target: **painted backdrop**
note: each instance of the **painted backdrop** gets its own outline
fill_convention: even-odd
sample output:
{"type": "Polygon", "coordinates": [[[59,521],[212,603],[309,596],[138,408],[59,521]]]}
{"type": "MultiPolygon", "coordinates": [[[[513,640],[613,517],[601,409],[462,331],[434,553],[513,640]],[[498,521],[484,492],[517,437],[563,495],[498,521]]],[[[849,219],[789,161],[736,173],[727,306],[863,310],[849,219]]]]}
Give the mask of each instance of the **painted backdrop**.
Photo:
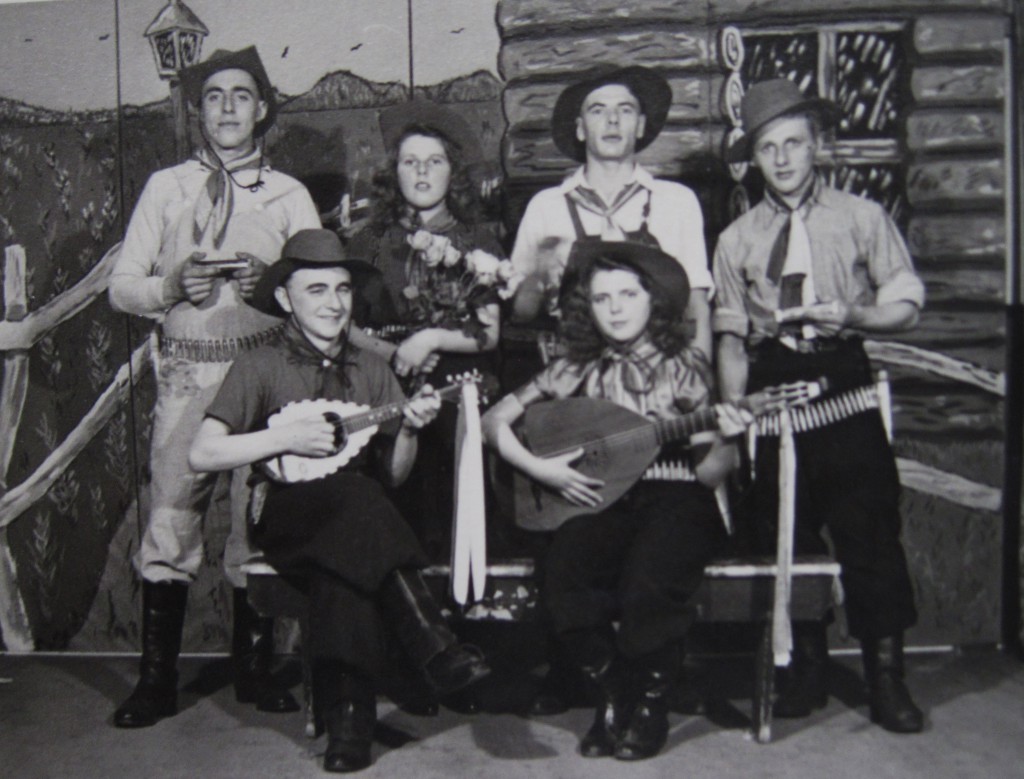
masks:
{"type": "MultiPolygon", "coordinates": [[[[872,351],[891,376],[895,404],[895,440],[904,486],[906,540],[922,618],[909,638],[917,644],[992,642],[999,638],[1002,479],[1004,466],[1007,116],[1009,3],[993,0],[809,0],[682,2],[639,0],[290,0],[193,0],[187,4],[210,30],[202,51],[256,44],[279,93],[283,111],[267,142],[274,165],[306,181],[325,212],[346,192],[358,201],[382,155],[375,113],[414,94],[452,104],[477,128],[503,187],[496,204],[511,236],[527,198],[569,170],[549,139],[549,117],[554,98],[579,70],[599,60],[649,65],[666,73],[675,94],[668,125],[642,159],[659,174],[694,187],[704,207],[709,248],[731,217],[761,197],[756,173],[722,163],[722,144],[739,127],[738,100],[750,82],[780,74],[842,105],[843,120],[823,165],[832,183],[884,203],[905,232],[930,296],[919,329],[895,341],[875,342],[872,351]]],[[[0,407],[0,636],[6,649],[136,650],[140,593],[130,565],[146,504],[148,432],[153,398],[147,321],[112,313],[104,294],[109,258],[148,174],[175,161],[171,104],[142,33],[164,5],[163,0],[74,0],[0,5],[0,234],[5,251],[0,347],[4,360],[0,407]]],[[[207,560],[190,597],[186,650],[223,650],[227,645],[227,587],[218,567],[226,527],[223,498],[207,520],[207,560]]]]}

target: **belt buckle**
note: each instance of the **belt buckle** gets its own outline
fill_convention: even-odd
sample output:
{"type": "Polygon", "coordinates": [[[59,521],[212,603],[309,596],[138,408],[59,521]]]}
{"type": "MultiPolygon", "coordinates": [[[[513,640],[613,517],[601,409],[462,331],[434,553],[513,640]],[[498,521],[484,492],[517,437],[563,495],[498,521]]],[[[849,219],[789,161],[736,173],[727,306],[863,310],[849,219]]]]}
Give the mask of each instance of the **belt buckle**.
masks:
{"type": "Polygon", "coordinates": [[[797,351],[803,354],[812,354],[816,352],[818,344],[814,339],[801,339],[796,340],[797,351]]]}

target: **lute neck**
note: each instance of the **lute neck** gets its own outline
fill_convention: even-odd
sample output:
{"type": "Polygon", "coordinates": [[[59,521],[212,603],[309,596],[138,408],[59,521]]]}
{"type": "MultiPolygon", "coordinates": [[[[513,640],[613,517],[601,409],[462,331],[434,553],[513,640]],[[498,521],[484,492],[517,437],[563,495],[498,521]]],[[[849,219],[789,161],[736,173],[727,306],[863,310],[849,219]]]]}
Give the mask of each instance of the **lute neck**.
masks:
{"type": "MultiPolygon", "coordinates": [[[[668,419],[659,420],[654,423],[658,443],[662,445],[675,441],[687,438],[697,433],[715,429],[718,424],[714,406],[710,407],[668,419]]],[[[749,411],[751,410],[751,395],[734,401],[734,405],[749,411]]]]}

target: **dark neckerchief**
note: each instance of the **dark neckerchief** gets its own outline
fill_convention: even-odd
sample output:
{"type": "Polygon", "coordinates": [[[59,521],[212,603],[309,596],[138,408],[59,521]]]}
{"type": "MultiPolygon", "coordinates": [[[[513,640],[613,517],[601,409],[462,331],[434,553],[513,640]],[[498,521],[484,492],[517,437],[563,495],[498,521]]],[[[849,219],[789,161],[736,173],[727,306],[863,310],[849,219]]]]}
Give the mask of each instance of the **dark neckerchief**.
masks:
{"type": "Polygon", "coordinates": [[[319,375],[315,394],[317,398],[334,397],[344,398],[351,384],[347,369],[357,363],[354,358],[359,348],[350,343],[346,333],[343,337],[342,345],[338,354],[333,357],[321,351],[311,342],[292,317],[288,320],[282,333],[282,338],[289,351],[288,363],[316,367],[319,375]]]}

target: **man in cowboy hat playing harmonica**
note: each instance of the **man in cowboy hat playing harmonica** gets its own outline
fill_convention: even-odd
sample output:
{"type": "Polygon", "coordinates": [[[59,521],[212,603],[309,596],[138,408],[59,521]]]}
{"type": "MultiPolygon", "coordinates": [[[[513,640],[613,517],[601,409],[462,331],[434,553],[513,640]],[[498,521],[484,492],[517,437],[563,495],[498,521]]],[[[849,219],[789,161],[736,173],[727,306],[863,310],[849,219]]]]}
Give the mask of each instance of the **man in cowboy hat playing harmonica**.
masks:
{"type": "MultiPolygon", "coordinates": [[[[838,107],[826,100],[805,98],[794,83],[779,78],[751,86],[740,107],[745,134],[726,151],[727,162],[751,161],[765,177],[765,198],[722,232],[715,252],[714,275],[718,290],[712,328],[719,337],[717,352],[721,392],[727,401],[767,385],[826,376],[830,391],[810,407],[806,422],[793,422],[797,465],[795,552],[825,553],[821,530],[827,526],[840,565],[850,632],[861,641],[870,697],[870,718],[892,732],[920,732],[924,720],[903,682],[903,632],[917,620],[912,586],[900,538],[899,477],[882,419],[871,370],[859,333],[898,332],[915,326],[924,300],[924,287],[914,271],[906,245],[888,214],[876,203],[829,187],[814,166],[824,130],[839,119],[838,107]]],[[[794,658],[789,680],[774,708],[777,717],[801,717],[826,704],[828,655],[824,623],[794,624],[794,658]]],[[[755,479],[748,503],[765,547],[774,548],[778,507],[779,429],[762,419],[756,451],[755,479]]]]}
{"type": "Polygon", "coordinates": [[[530,202],[519,226],[511,259],[517,270],[528,278],[514,301],[517,319],[531,320],[543,309],[546,296],[556,290],[574,242],[592,240],[629,240],[659,247],[682,265],[692,285],[687,317],[694,332],[694,345],[710,358],[711,348],[709,302],[713,288],[707,260],[700,206],[692,190],[680,184],[656,179],[637,162],[637,154],[655,141],[665,123],[672,100],[672,89],[662,75],[646,67],[602,64],[560,93],[552,115],[552,135],[556,147],[567,157],[583,164],[558,186],[540,191],[530,202]]]}
{"type": "MultiPolygon", "coordinates": [[[[233,52],[219,51],[181,75],[187,101],[198,107],[203,145],[192,159],[151,175],[133,212],[110,282],[109,297],[115,309],[157,319],[160,351],[156,357],[157,397],[152,431],[151,498],[144,535],[135,562],[143,581],[142,657],[138,687],[113,716],[117,727],[143,727],[176,712],[176,660],[180,648],[188,585],[197,575],[203,556],[202,523],[217,475],[196,475],[187,464],[188,448],[206,409],[236,355],[275,338],[280,322],[246,304],[264,267],[276,259],[286,238],[301,229],[320,227],[317,211],[306,189],[294,179],[270,167],[260,140],[275,122],[276,106],[273,90],[255,47],[233,52]]],[[[275,684],[269,670],[273,648],[271,620],[260,620],[248,605],[241,565],[252,556],[245,534],[244,512],[247,493],[243,476],[232,480],[232,531],[225,548],[225,571],[235,589],[233,651],[238,701],[253,702],[263,711],[291,711],[299,708],[291,695],[275,684]]]]}

